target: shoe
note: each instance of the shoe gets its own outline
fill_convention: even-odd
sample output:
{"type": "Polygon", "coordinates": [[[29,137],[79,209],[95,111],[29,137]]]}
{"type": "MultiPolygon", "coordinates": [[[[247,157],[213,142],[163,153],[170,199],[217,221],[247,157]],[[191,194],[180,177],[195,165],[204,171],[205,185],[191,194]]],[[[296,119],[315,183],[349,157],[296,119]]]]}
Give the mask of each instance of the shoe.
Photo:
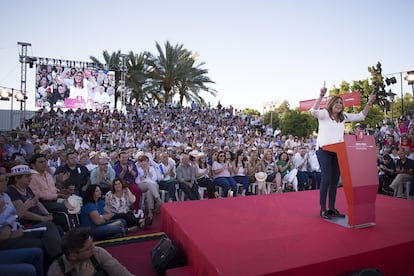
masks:
{"type": "Polygon", "coordinates": [[[153,217],[151,216],[147,216],[145,219],[145,224],[151,226],[153,221],[153,217]]]}
{"type": "Polygon", "coordinates": [[[152,220],[151,218],[147,216],[145,219],[140,219],[139,224],[139,226],[138,227],[143,230],[147,228],[150,225],[152,225],[152,220]]]}
{"type": "Polygon", "coordinates": [[[331,217],[329,216],[327,211],[325,210],[321,210],[320,213],[321,218],[329,220],[331,220],[331,217]]]}
{"type": "Polygon", "coordinates": [[[144,217],[144,214],[142,210],[140,209],[133,215],[138,219],[140,219],[144,217]]]}
{"type": "Polygon", "coordinates": [[[127,233],[132,233],[138,231],[140,227],[138,226],[135,226],[127,228],[127,233]]]}
{"type": "Polygon", "coordinates": [[[334,217],[345,218],[345,215],[340,213],[337,209],[333,208],[331,210],[330,208],[327,212],[329,216],[334,217]]]}

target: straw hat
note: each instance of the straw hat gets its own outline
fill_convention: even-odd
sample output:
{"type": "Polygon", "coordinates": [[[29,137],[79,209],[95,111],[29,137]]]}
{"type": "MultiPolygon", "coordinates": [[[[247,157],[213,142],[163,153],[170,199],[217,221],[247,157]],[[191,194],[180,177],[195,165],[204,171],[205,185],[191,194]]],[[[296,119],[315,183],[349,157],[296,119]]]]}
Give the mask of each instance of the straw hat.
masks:
{"type": "Polygon", "coordinates": [[[69,214],[79,214],[81,207],[82,200],[79,196],[75,195],[70,195],[65,201],[64,199],[64,203],[67,209],[69,214]]]}
{"type": "Polygon", "coordinates": [[[198,158],[204,155],[204,153],[202,152],[197,151],[199,150],[192,150],[189,154],[189,155],[195,157],[193,158],[198,158]]]}
{"type": "Polygon", "coordinates": [[[99,156],[99,158],[109,158],[108,154],[105,152],[101,152],[99,156]]]}
{"type": "Polygon", "coordinates": [[[38,173],[38,172],[34,170],[30,169],[30,167],[26,165],[17,165],[11,168],[11,172],[6,175],[10,177],[12,176],[23,175],[39,174],[38,173]]]}
{"type": "Polygon", "coordinates": [[[91,159],[98,155],[99,153],[100,152],[93,151],[89,153],[89,159],[91,159]]]}
{"type": "Polygon", "coordinates": [[[267,174],[264,172],[257,172],[259,173],[255,173],[255,177],[258,182],[265,182],[267,177],[267,174]]]}

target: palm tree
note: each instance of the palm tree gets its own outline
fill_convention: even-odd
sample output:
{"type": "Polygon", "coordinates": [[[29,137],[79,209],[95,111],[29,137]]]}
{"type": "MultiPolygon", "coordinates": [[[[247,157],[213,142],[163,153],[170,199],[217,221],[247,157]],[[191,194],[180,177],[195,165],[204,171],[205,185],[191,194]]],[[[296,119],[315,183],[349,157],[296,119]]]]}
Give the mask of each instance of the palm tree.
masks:
{"type": "Polygon", "coordinates": [[[158,53],[157,57],[150,55],[147,63],[150,67],[150,71],[151,85],[152,89],[157,90],[161,93],[163,89],[163,102],[166,103],[171,102],[174,95],[174,89],[183,73],[179,70],[185,69],[179,65],[183,57],[187,56],[187,51],[183,49],[183,45],[177,45],[173,46],[167,41],[165,44],[165,53],[160,45],[156,41],[156,46],[158,53]]]}
{"type": "Polygon", "coordinates": [[[197,103],[204,103],[204,99],[198,93],[203,90],[215,96],[217,92],[213,89],[209,88],[204,84],[209,83],[214,83],[210,78],[206,76],[209,71],[200,67],[205,64],[203,62],[199,64],[195,67],[194,64],[196,60],[195,55],[192,55],[192,53],[187,51],[187,56],[184,56],[180,63],[180,67],[183,67],[178,71],[182,73],[178,78],[177,89],[178,87],[179,101],[180,105],[182,106],[184,98],[188,102],[193,101],[197,103]]]}
{"type": "Polygon", "coordinates": [[[149,68],[147,63],[150,53],[146,52],[135,54],[130,50],[128,57],[128,72],[126,76],[126,85],[130,91],[129,98],[130,99],[129,103],[131,104],[134,102],[136,106],[140,103],[144,103],[153,104],[156,102],[161,102],[162,100],[156,90],[154,90],[150,84],[150,75],[149,68]]]}

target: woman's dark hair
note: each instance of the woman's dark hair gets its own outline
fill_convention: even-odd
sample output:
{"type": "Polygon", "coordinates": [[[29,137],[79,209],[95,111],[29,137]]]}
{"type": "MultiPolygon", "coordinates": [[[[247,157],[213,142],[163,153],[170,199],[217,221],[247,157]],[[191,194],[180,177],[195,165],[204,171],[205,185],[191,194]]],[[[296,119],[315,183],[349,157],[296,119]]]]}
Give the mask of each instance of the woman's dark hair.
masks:
{"type": "Polygon", "coordinates": [[[207,160],[205,157],[203,161],[202,158],[199,158],[198,161],[199,168],[206,168],[208,167],[207,160]]]}
{"type": "Polygon", "coordinates": [[[220,158],[219,157],[222,153],[225,157],[225,151],[219,151],[217,155],[217,162],[219,163],[223,163],[221,162],[220,162],[220,158]]]}
{"type": "Polygon", "coordinates": [[[110,188],[110,190],[114,193],[115,191],[115,187],[114,189],[115,183],[115,182],[120,181],[122,185],[122,189],[123,188],[129,187],[128,183],[121,178],[120,177],[116,177],[112,182],[112,184],[110,188]]]}
{"type": "Polygon", "coordinates": [[[138,157],[138,161],[140,162],[145,161],[149,161],[149,157],[146,155],[142,155],[138,157]]]}
{"type": "Polygon", "coordinates": [[[386,154],[385,156],[384,154],[383,160],[391,161],[392,159],[390,155],[386,154]]]}
{"type": "Polygon", "coordinates": [[[230,153],[230,161],[234,161],[235,160],[235,156],[233,152],[229,150],[228,150],[224,152],[226,153],[224,154],[229,153],[230,153]]]}
{"type": "Polygon", "coordinates": [[[244,155],[244,152],[240,150],[238,150],[235,155],[235,161],[238,162],[238,159],[240,155],[243,155],[242,163],[242,167],[245,168],[245,164],[247,159],[246,158],[244,155]]]}
{"type": "Polygon", "coordinates": [[[290,158],[288,153],[286,151],[282,151],[284,152],[281,152],[279,156],[279,160],[281,160],[281,157],[284,153],[287,157],[287,161],[289,161],[290,158]]]}
{"type": "Polygon", "coordinates": [[[83,203],[84,205],[90,202],[95,202],[93,196],[97,187],[99,187],[100,186],[96,184],[92,184],[88,186],[85,192],[83,199],[83,203]]]}

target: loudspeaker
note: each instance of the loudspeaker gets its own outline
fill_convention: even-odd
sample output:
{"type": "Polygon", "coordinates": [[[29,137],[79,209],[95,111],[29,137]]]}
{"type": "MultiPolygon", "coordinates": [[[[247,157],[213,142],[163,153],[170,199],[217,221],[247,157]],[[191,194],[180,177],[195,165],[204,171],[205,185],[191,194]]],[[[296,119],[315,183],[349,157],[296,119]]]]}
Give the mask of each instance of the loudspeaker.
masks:
{"type": "Polygon", "coordinates": [[[165,236],[161,238],[161,239],[151,251],[151,262],[153,269],[161,275],[165,275],[166,270],[169,269],[188,265],[187,264],[186,257],[183,250],[178,246],[172,240],[165,236]]]}

